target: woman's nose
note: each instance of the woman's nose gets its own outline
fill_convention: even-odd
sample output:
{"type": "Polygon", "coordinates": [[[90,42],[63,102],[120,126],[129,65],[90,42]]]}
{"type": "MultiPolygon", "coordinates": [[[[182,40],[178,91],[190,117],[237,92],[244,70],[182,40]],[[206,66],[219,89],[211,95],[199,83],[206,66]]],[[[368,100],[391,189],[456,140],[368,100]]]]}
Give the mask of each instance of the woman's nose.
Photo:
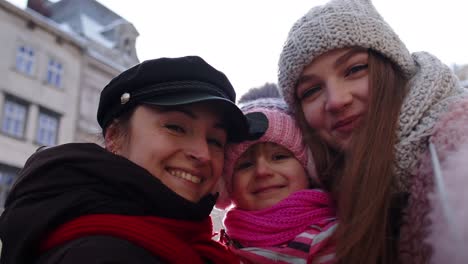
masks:
{"type": "Polygon", "coordinates": [[[211,155],[209,146],[206,140],[199,140],[195,142],[193,142],[188,146],[189,148],[187,151],[188,156],[192,159],[200,163],[206,163],[210,161],[211,159],[211,155]]]}
{"type": "Polygon", "coordinates": [[[352,95],[346,87],[338,82],[331,82],[327,87],[327,95],[325,107],[326,111],[333,112],[339,112],[341,111],[351,104],[353,97],[352,95]]]}

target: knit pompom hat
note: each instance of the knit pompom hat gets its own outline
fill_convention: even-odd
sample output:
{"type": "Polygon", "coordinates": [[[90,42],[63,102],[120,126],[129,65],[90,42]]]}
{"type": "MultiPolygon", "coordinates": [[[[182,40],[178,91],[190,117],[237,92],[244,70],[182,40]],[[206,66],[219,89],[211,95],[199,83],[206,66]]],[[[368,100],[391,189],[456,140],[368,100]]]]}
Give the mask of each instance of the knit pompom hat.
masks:
{"type": "Polygon", "coordinates": [[[269,142],[275,143],[282,146],[291,151],[304,168],[311,179],[315,183],[319,183],[311,153],[304,143],[302,133],[283,100],[279,98],[262,98],[245,103],[240,105],[241,110],[245,113],[251,126],[251,133],[255,133],[259,131],[252,131],[252,128],[260,124],[263,128],[260,129],[262,135],[252,140],[248,140],[240,143],[233,143],[226,146],[224,169],[222,178],[219,183],[219,195],[216,206],[217,208],[222,209],[227,207],[231,204],[232,182],[234,167],[238,159],[253,145],[258,143],[269,142]],[[267,121],[259,119],[254,115],[260,113],[261,116],[266,117],[267,121]]]}
{"type": "Polygon", "coordinates": [[[379,52],[401,68],[403,72],[408,78],[414,75],[417,69],[415,63],[406,47],[395,32],[383,19],[369,0],[332,0],[325,5],[314,7],[294,24],[289,33],[280,56],[278,78],[279,90],[286,102],[292,109],[295,101],[295,86],[300,75],[306,66],[319,56],[331,50],[349,47],[359,47],[371,49],[379,52]]]}

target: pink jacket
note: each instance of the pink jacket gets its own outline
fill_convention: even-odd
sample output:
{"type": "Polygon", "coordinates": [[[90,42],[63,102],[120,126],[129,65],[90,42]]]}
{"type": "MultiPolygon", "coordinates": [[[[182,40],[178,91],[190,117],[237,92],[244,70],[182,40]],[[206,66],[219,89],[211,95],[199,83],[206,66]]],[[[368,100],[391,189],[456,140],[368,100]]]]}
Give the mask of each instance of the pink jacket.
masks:
{"type": "Polygon", "coordinates": [[[407,207],[403,213],[403,225],[400,231],[401,236],[400,243],[400,263],[468,263],[468,204],[468,98],[463,100],[451,106],[450,110],[439,119],[428,142],[428,147],[419,160],[418,166],[411,179],[410,196],[407,207]],[[435,180],[434,165],[429,146],[432,142],[440,163],[441,181],[435,180]]]}

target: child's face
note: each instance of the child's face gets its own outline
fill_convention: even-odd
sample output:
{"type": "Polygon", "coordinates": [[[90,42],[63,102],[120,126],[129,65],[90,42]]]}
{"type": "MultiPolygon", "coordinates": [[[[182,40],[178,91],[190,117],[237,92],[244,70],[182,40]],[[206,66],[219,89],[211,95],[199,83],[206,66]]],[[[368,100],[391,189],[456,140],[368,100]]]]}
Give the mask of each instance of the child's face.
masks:
{"type": "Polygon", "coordinates": [[[138,106],[130,120],[128,135],[122,146],[118,149],[118,153],[144,168],[168,187],[181,196],[190,201],[197,202],[204,196],[211,192],[221,176],[224,160],[224,148],[227,136],[220,114],[215,109],[204,104],[194,104],[177,107],[165,108],[157,108],[146,106],[138,106]]]}
{"type": "Polygon", "coordinates": [[[252,146],[240,157],[234,166],[232,199],[238,208],[245,210],[261,210],[272,206],[296,191],[309,188],[309,182],[307,174],[304,168],[291,152],[287,149],[277,144],[268,142],[269,143],[260,143],[252,146]]]}

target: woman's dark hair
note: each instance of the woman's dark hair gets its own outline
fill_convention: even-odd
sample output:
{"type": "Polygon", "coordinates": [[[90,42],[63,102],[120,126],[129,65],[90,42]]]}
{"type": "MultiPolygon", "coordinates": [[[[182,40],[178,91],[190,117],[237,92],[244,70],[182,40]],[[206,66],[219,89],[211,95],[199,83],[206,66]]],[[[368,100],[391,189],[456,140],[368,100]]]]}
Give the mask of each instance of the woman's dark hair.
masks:
{"type": "MultiPolygon", "coordinates": [[[[114,119],[111,123],[107,128],[105,132],[104,137],[106,137],[106,134],[110,131],[114,131],[111,133],[114,133],[112,146],[108,146],[106,143],[106,148],[112,148],[121,147],[125,144],[128,143],[130,127],[130,120],[132,116],[135,111],[136,107],[130,110],[125,112],[121,115],[114,119]]],[[[116,151],[116,149],[107,149],[110,151],[116,151]]]]}

